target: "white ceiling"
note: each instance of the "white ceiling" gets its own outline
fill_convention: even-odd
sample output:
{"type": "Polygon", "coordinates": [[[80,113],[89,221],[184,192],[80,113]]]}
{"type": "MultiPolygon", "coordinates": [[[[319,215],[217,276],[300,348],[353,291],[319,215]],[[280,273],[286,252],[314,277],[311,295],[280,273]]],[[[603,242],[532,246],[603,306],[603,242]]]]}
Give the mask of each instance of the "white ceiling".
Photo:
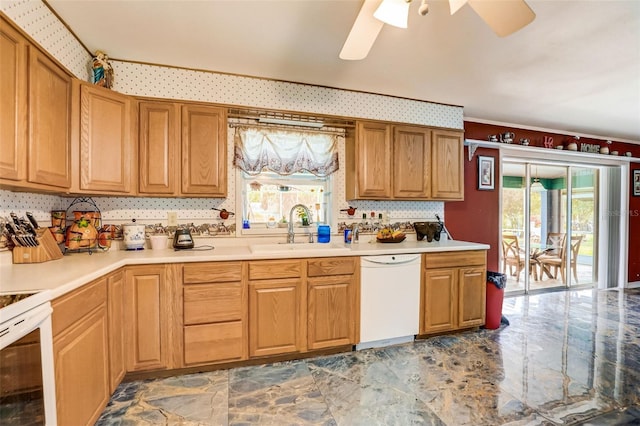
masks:
{"type": "Polygon", "coordinates": [[[362,4],[362,0],[236,0],[232,1],[48,0],[49,4],[90,51],[103,50],[112,58],[246,75],[396,96],[464,106],[465,119],[477,119],[552,129],[619,140],[640,142],[640,0],[527,0],[537,16],[531,25],[505,38],[498,38],[468,5],[451,17],[446,0],[430,0],[430,13],[425,18],[418,15],[419,0],[412,2],[408,30],[385,25],[367,58],[361,61],[342,61],[338,55],[362,4]]]}

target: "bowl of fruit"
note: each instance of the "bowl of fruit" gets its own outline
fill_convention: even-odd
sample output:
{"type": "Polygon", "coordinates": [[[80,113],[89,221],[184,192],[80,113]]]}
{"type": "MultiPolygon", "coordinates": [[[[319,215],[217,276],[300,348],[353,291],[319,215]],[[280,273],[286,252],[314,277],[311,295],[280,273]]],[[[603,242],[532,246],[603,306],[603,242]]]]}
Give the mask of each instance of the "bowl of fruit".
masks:
{"type": "Polygon", "coordinates": [[[377,242],[382,243],[399,243],[405,240],[406,234],[399,230],[394,230],[388,227],[380,229],[377,233],[376,238],[377,242]]]}

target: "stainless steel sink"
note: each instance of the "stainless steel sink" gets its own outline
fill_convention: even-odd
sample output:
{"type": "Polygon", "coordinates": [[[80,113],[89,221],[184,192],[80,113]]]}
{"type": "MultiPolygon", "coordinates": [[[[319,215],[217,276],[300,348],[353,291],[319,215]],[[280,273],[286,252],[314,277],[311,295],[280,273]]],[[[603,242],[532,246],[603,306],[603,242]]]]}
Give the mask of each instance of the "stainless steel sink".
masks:
{"type": "Polygon", "coordinates": [[[345,252],[350,251],[350,248],[341,243],[336,242],[334,243],[276,243],[254,244],[249,246],[252,253],[286,253],[294,251],[307,252],[311,253],[314,252],[325,252],[329,251],[334,252],[345,252]]]}

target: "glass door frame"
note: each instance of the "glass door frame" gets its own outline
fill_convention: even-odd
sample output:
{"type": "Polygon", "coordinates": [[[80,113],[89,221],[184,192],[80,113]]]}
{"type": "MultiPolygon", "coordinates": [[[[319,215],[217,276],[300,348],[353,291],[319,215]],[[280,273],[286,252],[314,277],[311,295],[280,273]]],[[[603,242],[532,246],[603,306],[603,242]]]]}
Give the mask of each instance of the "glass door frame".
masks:
{"type": "MultiPolygon", "coordinates": [[[[531,182],[532,176],[532,166],[547,166],[565,168],[566,190],[566,208],[564,224],[566,232],[565,243],[565,249],[571,257],[571,243],[573,208],[573,178],[575,169],[584,168],[597,170],[599,176],[604,166],[597,164],[593,164],[569,161],[565,159],[559,160],[544,158],[537,156],[521,156],[517,157],[507,156],[501,149],[499,178],[501,195],[500,196],[500,227],[501,233],[503,228],[502,214],[503,208],[503,166],[505,162],[525,166],[525,182],[531,182]]],[[[524,199],[524,242],[524,253],[531,253],[531,188],[529,183],[525,188],[524,199]]],[[[564,272],[565,280],[563,285],[547,289],[533,289],[534,293],[545,291],[572,289],[574,286],[570,260],[564,264],[564,272]]],[[[532,293],[531,284],[531,278],[529,273],[531,265],[530,256],[526,255],[524,266],[524,290],[520,291],[508,292],[509,295],[528,294],[532,293]]],[[[594,262],[593,267],[597,275],[594,281],[584,286],[600,287],[599,262],[594,262]]],[[[594,183],[594,197],[598,197],[600,193],[600,184],[598,178],[594,183]]],[[[600,213],[596,213],[594,219],[594,234],[599,227],[599,219],[600,213]]],[[[594,206],[598,211],[601,207],[603,202],[595,200],[594,206]]],[[[594,247],[594,255],[597,255],[598,243],[594,247]]],[[[504,261],[501,254],[501,262],[504,261]]],[[[579,283],[576,287],[582,287],[579,283]]]]}

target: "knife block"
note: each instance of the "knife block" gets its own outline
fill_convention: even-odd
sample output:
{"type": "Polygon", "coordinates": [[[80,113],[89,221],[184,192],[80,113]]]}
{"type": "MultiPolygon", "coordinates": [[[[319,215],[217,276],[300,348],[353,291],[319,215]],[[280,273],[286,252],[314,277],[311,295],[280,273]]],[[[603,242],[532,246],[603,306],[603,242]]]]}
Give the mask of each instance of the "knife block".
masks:
{"type": "Polygon", "coordinates": [[[41,228],[36,230],[37,233],[36,238],[39,244],[37,247],[26,247],[14,246],[12,253],[13,264],[43,263],[47,261],[61,259],[63,255],[59,247],[48,228],[41,228]]]}

